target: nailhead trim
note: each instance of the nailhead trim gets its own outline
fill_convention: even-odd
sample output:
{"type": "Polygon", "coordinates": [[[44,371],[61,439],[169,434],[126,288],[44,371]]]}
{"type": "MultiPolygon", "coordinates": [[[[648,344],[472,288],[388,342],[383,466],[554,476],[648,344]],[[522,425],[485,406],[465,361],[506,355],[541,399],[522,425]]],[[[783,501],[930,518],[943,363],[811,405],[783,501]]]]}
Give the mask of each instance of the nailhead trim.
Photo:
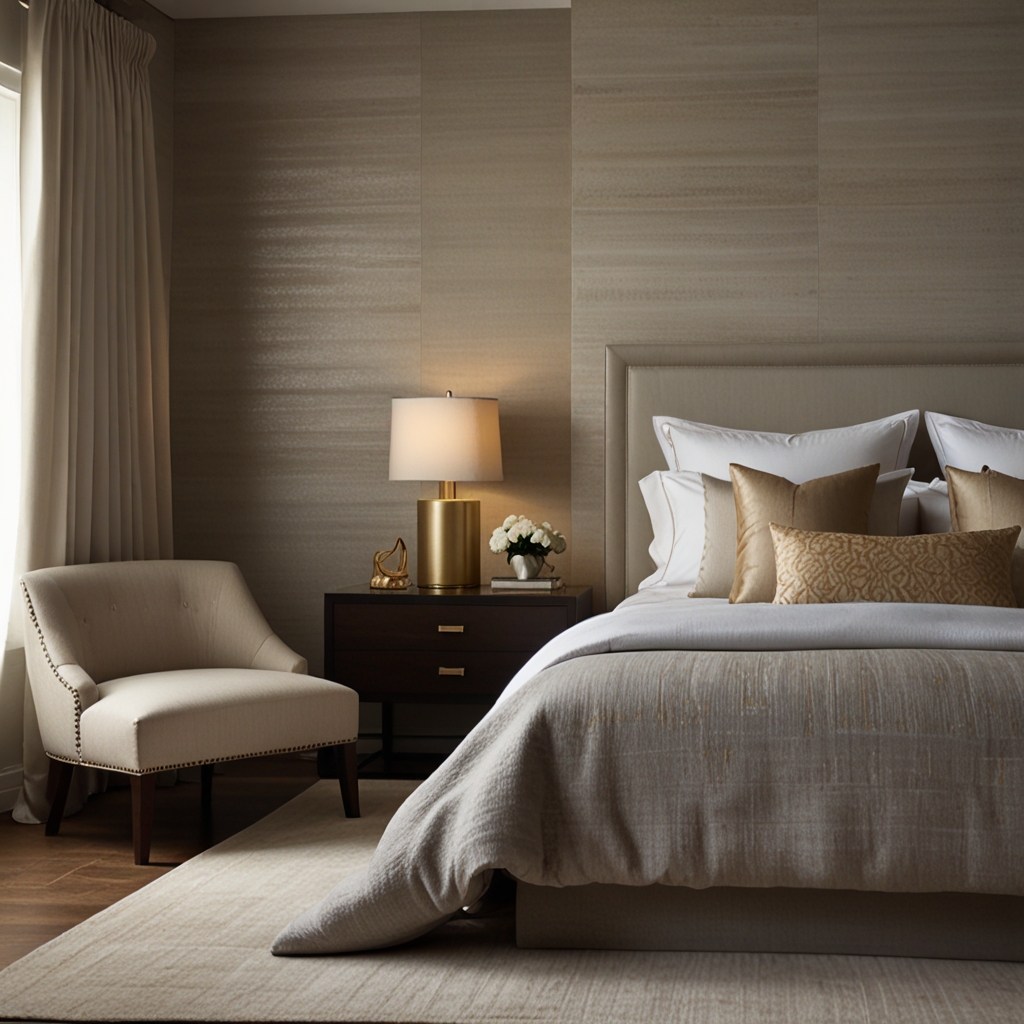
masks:
{"type": "Polygon", "coordinates": [[[81,762],[81,733],[80,722],[83,711],[80,696],[76,688],[72,687],[60,674],[50,656],[29,594],[25,583],[21,579],[20,584],[28,609],[31,621],[36,630],[37,636],[47,664],[57,679],[72,695],[75,705],[75,731],[76,751],[81,762]]]}
{"type": "Polygon", "coordinates": [[[262,756],[269,756],[274,754],[296,752],[346,744],[356,742],[357,736],[350,739],[332,740],[310,744],[246,753],[220,758],[214,761],[208,759],[169,764],[140,771],[135,771],[124,767],[97,762],[81,760],[74,761],[66,757],[47,752],[47,756],[55,760],[65,763],[104,770],[110,770],[135,775],[146,775],[168,770],[172,770],[262,756]]]}

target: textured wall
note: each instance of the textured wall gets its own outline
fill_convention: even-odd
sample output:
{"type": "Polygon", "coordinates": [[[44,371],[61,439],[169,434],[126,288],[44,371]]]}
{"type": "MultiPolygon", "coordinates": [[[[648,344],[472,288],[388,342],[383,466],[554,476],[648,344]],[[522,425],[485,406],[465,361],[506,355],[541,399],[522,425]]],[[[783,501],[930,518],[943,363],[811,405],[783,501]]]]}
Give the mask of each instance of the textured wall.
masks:
{"type": "Polygon", "coordinates": [[[965,342],[1019,338],[1023,309],[1024,82],[1019,54],[1024,35],[1024,6],[999,0],[900,0],[691,0],[573,0],[573,479],[574,575],[578,581],[603,577],[604,348],[607,344],[918,340],[965,342]]]}
{"type": "Polygon", "coordinates": [[[420,373],[420,40],[417,16],[313,17],[180,21],[176,27],[175,229],[171,327],[172,427],[176,555],[237,561],[273,627],[319,671],[322,665],[323,592],[367,577],[375,549],[414,529],[417,485],[387,482],[389,397],[418,394],[420,373]]]}
{"type": "MultiPolygon", "coordinates": [[[[570,452],[571,174],[570,131],[571,99],[569,10],[537,10],[428,14],[422,15],[423,105],[422,209],[423,215],[422,314],[422,393],[495,396],[500,400],[504,482],[460,487],[461,495],[481,498],[482,578],[511,574],[506,560],[486,549],[486,536],[512,512],[548,521],[566,533],[570,549],[553,561],[565,576],[571,573],[570,452]]],[[[424,496],[436,497],[436,487],[425,487],[424,496]]]]}
{"type": "Polygon", "coordinates": [[[822,0],[820,7],[819,79],[820,229],[819,333],[822,341],[978,341],[1021,340],[1024,311],[1024,4],[1005,0],[902,0],[897,5],[883,0],[822,0]]]}
{"type": "MultiPolygon", "coordinates": [[[[322,665],[322,593],[369,579],[373,552],[403,535],[415,553],[415,503],[421,485],[387,481],[390,397],[444,392],[496,395],[501,401],[506,482],[463,493],[484,498],[484,529],[513,508],[569,520],[570,111],[569,11],[179,21],[176,26],[175,236],[172,299],[172,425],[176,552],[179,557],[225,558],[238,562],[274,628],[319,671],[322,665]]],[[[502,568],[488,553],[482,574],[502,568]]]]}

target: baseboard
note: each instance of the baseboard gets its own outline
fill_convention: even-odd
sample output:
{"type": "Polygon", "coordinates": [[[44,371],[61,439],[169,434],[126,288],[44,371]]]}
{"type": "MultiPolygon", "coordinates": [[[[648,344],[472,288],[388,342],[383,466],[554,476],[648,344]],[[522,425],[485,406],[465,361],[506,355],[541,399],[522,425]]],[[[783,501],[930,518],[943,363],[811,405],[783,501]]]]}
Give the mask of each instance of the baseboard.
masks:
{"type": "Polygon", "coordinates": [[[5,812],[13,809],[22,785],[23,773],[23,765],[16,765],[0,771],[0,812],[5,812]]]}

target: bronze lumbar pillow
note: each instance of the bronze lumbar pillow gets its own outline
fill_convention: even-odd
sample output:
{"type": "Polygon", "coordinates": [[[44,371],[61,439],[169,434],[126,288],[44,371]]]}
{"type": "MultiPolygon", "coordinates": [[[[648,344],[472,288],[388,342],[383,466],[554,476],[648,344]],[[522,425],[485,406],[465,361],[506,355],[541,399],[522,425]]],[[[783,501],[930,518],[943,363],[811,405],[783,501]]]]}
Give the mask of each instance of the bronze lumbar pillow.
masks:
{"type": "Polygon", "coordinates": [[[871,506],[879,470],[878,464],[808,481],[798,486],[782,477],[733,464],[730,468],[736,512],[737,532],[736,569],[729,599],[731,603],[772,602],[776,589],[775,557],[769,523],[773,522],[800,529],[849,533],[867,533],[871,506]]]}
{"type": "MultiPolygon", "coordinates": [[[[952,530],[959,532],[1002,529],[1016,525],[1024,528],[1024,480],[984,468],[979,474],[947,465],[946,469],[952,530]]],[[[1018,605],[1024,608],[1024,534],[1018,538],[1013,567],[1013,586],[1018,605]]]]}
{"type": "Polygon", "coordinates": [[[773,523],[770,527],[776,557],[777,573],[776,604],[819,604],[853,602],[893,602],[978,605],[1012,608],[1018,607],[1011,585],[1011,560],[1021,527],[999,530],[896,537],[884,537],[802,531],[773,523]]]}

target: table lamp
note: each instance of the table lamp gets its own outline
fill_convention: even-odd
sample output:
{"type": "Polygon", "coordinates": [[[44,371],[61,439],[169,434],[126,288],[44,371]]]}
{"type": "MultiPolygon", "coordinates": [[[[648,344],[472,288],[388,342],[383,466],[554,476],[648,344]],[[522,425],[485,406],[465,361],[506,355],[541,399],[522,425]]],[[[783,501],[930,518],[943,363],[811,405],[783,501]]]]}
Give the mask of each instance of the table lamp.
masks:
{"type": "Polygon", "coordinates": [[[480,501],[456,497],[456,481],[494,481],[503,479],[497,398],[454,398],[449,390],[446,397],[392,399],[389,479],[394,480],[438,480],[439,498],[418,500],[417,586],[432,589],[480,586],[480,501]]]}

